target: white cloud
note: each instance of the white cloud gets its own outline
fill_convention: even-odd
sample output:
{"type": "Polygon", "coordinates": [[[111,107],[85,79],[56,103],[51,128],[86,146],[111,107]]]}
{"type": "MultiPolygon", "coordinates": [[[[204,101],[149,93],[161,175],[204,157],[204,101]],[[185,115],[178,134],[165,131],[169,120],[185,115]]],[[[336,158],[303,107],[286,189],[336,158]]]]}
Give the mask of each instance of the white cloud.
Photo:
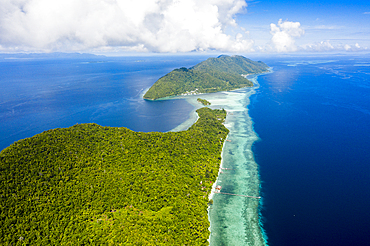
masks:
{"type": "Polygon", "coordinates": [[[297,46],[295,44],[295,39],[300,37],[304,34],[304,30],[300,27],[300,23],[298,22],[282,21],[282,19],[278,20],[278,25],[271,23],[270,26],[270,32],[272,36],[271,40],[274,47],[275,51],[280,52],[290,52],[295,51],[297,50],[297,46]]]}
{"type": "Polygon", "coordinates": [[[224,32],[227,26],[237,27],[235,20],[235,14],[243,10],[247,5],[244,0],[106,0],[0,0],[0,46],[2,50],[17,51],[74,51],[97,49],[101,50],[118,49],[163,52],[184,52],[196,50],[207,50],[214,49],[222,51],[241,52],[252,51],[253,41],[245,38],[239,34],[234,38],[224,32]]]}
{"type": "Polygon", "coordinates": [[[370,14],[370,12],[365,12],[362,14],[370,14]]]}
{"type": "Polygon", "coordinates": [[[331,26],[327,25],[318,25],[316,26],[311,27],[307,26],[305,27],[306,31],[307,29],[320,30],[337,30],[343,28],[342,26],[332,25],[331,26]]]}
{"type": "Polygon", "coordinates": [[[316,43],[311,44],[307,44],[300,46],[301,49],[307,51],[330,51],[335,50],[335,47],[331,44],[329,40],[325,41],[323,41],[316,43]]]}
{"type": "Polygon", "coordinates": [[[326,52],[331,51],[362,51],[367,50],[367,47],[363,47],[356,43],[354,45],[344,44],[333,44],[328,40],[326,41],[322,41],[317,43],[309,44],[302,45],[297,48],[301,51],[326,52]]]}
{"type": "Polygon", "coordinates": [[[347,51],[349,51],[351,48],[351,46],[347,44],[345,44],[343,48],[347,51]]]}

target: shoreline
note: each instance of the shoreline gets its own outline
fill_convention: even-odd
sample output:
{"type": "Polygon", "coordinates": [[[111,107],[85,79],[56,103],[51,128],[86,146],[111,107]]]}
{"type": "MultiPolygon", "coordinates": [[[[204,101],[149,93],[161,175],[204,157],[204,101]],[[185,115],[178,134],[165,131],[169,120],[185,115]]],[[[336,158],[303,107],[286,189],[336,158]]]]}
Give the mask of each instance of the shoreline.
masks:
{"type": "MultiPolygon", "coordinates": [[[[242,201],[240,197],[235,199],[243,203],[233,212],[241,215],[236,216],[232,215],[234,219],[238,218],[239,222],[232,224],[223,222],[223,226],[236,227],[234,231],[241,231],[236,232],[239,238],[239,243],[242,238],[248,238],[254,242],[254,245],[268,245],[267,240],[268,238],[263,228],[263,216],[261,212],[263,204],[263,199],[260,194],[261,184],[257,163],[255,163],[252,148],[253,143],[259,139],[257,133],[254,131],[253,122],[248,113],[250,102],[250,97],[254,94],[259,87],[257,80],[258,76],[266,73],[249,75],[247,78],[253,81],[254,87],[247,87],[230,91],[202,94],[202,98],[211,102],[210,108],[224,108],[227,112],[227,116],[224,123],[225,127],[230,130],[222,146],[221,160],[216,180],[213,184],[210,194],[208,196],[208,200],[214,199],[214,204],[208,206],[207,211],[210,224],[209,230],[210,234],[208,241],[211,245],[215,245],[215,239],[216,231],[219,231],[216,217],[220,215],[214,212],[225,214],[224,208],[217,208],[220,204],[220,202],[214,192],[216,185],[220,185],[224,180],[225,190],[229,186],[234,186],[236,192],[229,192],[232,193],[247,195],[255,195],[262,198],[257,201],[242,201]],[[237,166],[237,173],[236,178],[252,178],[251,183],[237,183],[231,184],[235,181],[228,180],[227,176],[221,176],[221,172],[223,167],[230,157],[228,152],[233,151],[238,141],[238,131],[235,133],[235,127],[247,119],[248,129],[247,137],[251,139],[241,145],[246,144],[246,148],[241,152],[248,163],[247,172],[237,166]],[[257,188],[239,187],[244,184],[248,186],[251,185],[257,188]],[[237,227],[240,223],[244,224],[243,228],[237,227]],[[246,225],[250,226],[248,230],[244,231],[246,225]],[[256,189],[258,190],[257,195],[252,191],[256,189]],[[247,194],[249,189],[252,194],[247,194]],[[242,117],[239,123],[238,117],[242,117]],[[256,203],[258,209],[254,208],[256,203]],[[247,173],[252,171],[252,175],[247,173]],[[239,214],[236,210],[240,211],[239,214]]],[[[189,95],[187,96],[177,96],[176,99],[184,99],[195,108],[192,111],[189,115],[189,119],[180,125],[170,131],[177,131],[186,130],[198,119],[195,110],[204,106],[197,102],[198,95],[189,95]]],[[[216,235],[226,241],[231,235],[216,235]]],[[[222,172],[228,176],[231,172],[222,172]]],[[[271,67],[267,73],[273,72],[271,67]]],[[[231,199],[224,197],[224,200],[231,199]]]]}
{"type": "Polygon", "coordinates": [[[222,158],[216,183],[214,184],[211,197],[213,198],[213,209],[208,211],[211,230],[209,241],[211,245],[215,245],[229,243],[233,245],[243,245],[247,244],[256,245],[265,245],[262,234],[262,229],[259,223],[260,212],[258,208],[259,200],[236,196],[220,195],[215,196],[214,189],[216,185],[222,185],[222,191],[226,193],[254,196],[259,196],[260,181],[257,175],[258,169],[253,157],[251,150],[252,143],[258,139],[252,128],[252,122],[248,115],[249,98],[255,91],[256,86],[249,88],[245,88],[231,92],[224,92],[210,96],[206,99],[210,101],[214,107],[226,109],[228,113],[226,118],[225,125],[230,131],[227,137],[222,150],[222,158]],[[231,168],[230,171],[225,171],[220,168],[231,168]]]}
{"type": "MultiPolygon", "coordinates": [[[[214,193],[215,187],[216,189],[216,184],[219,183],[220,172],[221,172],[223,166],[223,162],[224,148],[227,141],[228,135],[223,143],[223,145],[221,155],[221,161],[217,177],[215,182],[213,183],[211,191],[208,197],[209,199],[208,198],[209,202],[212,198],[213,200],[214,193]]],[[[211,205],[208,205],[207,211],[208,217],[209,222],[210,224],[209,228],[210,234],[209,238],[207,240],[209,243],[210,246],[212,244],[210,243],[212,231],[211,232],[212,222],[210,218],[210,213],[211,205]]]]}

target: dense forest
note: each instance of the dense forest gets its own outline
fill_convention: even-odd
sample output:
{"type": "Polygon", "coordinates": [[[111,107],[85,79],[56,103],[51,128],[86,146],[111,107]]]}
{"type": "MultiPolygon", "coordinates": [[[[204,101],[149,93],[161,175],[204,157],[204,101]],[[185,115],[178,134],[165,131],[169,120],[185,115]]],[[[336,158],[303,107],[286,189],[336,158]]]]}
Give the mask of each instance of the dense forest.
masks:
{"type": "Polygon", "coordinates": [[[101,245],[207,245],[210,232],[207,212],[208,196],[219,169],[222,147],[228,131],[223,124],[227,111],[202,108],[197,111],[200,117],[196,123],[186,131],[161,133],[157,132],[135,132],[123,127],[116,128],[99,126],[95,124],[79,124],[69,128],[53,129],[15,143],[0,152],[0,245],[84,245],[88,244],[101,245]]]}
{"type": "Polygon", "coordinates": [[[253,61],[242,56],[229,56],[223,55],[216,58],[210,58],[189,69],[185,68],[176,69],[161,78],[148,90],[144,96],[145,99],[153,100],[170,96],[189,94],[209,93],[221,91],[228,91],[249,86],[253,86],[252,82],[245,78],[245,75],[261,73],[268,71],[268,66],[264,63],[259,61],[257,62],[253,61]]]}

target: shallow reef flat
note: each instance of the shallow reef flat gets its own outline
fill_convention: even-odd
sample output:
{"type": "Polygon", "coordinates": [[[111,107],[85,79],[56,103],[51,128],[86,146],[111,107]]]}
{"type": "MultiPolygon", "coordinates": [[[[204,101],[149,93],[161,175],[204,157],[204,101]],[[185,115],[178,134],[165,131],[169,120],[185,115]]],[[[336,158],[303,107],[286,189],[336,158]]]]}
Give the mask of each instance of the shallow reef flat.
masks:
{"type": "MultiPolygon", "coordinates": [[[[248,114],[249,97],[254,94],[257,86],[258,88],[257,76],[251,79],[254,83],[256,87],[250,88],[246,88],[235,91],[201,95],[201,96],[211,103],[210,107],[223,108],[227,111],[227,116],[225,125],[230,131],[224,145],[222,155],[222,168],[228,169],[220,169],[216,184],[222,186],[221,192],[235,194],[260,197],[260,182],[257,163],[256,163],[251,149],[253,144],[258,138],[253,129],[253,123],[248,114]]],[[[209,215],[211,227],[210,245],[214,246],[221,245],[266,245],[266,240],[260,218],[260,207],[263,202],[259,199],[247,197],[234,196],[223,194],[213,193],[212,198],[214,202],[209,211],[209,215]]],[[[195,105],[196,96],[190,98],[187,100],[195,105]]]]}

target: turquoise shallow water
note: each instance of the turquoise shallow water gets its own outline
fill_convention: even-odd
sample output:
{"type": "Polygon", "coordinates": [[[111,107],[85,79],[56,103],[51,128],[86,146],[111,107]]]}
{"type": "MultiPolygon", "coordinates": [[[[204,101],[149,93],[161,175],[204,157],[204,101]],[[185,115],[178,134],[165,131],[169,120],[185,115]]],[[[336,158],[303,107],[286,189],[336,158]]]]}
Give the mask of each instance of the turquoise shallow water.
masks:
{"type": "MultiPolygon", "coordinates": [[[[196,102],[197,97],[203,98],[211,102],[210,108],[223,108],[227,110],[228,114],[224,125],[230,130],[227,140],[224,145],[222,156],[222,168],[228,168],[231,170],[220,170],[216,185],[222,185],[221,192],[241,195],[256,196],[260,196],[260,181],[258,171],[258,166],[255,160],[251,149],[253,143],[259,139],[253,129],[253,123],[248,114],[249,97],[254,94],[258,84],[255,76],[252,80],[257,86],[253,88],[246,88],[230,92],[225,92],[192,96],[186,99],[197,108],[202,106],[196,102]]],[[[259,210],[261,203],[260,199],[251,198],[214,193],[210,196],[214,200],[214,204],[209,208],[209,217],[211,224],[211,228],[210,245],[214,246],[223,245],[266,245],[263,231],[260,224],[259,214],[259,210]]],[[[189,126],[197,119],[193,112],[189,120],[174,130],[182,130],[189,126]]]]}

